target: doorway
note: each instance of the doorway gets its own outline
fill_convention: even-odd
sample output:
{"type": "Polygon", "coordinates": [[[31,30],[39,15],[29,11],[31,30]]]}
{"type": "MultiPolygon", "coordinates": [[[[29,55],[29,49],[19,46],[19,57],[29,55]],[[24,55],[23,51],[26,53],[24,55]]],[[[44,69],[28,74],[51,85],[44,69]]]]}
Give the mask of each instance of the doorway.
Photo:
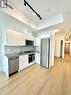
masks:
{"type": "Polygon", "coordinates": [[[65,43],[65,54],[70,54],[70,43],[65,43]]]}
{"type": "Polygon", "coordinates": [[[63,40],[61,40],[60,47],[60,56],[62,59],[63,55],[63,40]]]}

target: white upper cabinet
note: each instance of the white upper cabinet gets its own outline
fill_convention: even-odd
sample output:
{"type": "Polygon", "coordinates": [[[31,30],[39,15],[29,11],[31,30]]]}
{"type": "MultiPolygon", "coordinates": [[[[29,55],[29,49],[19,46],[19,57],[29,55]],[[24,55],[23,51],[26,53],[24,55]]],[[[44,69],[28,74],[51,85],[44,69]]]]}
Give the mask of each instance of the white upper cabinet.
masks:
{"type": "Polygon", "coordinates": [[[17,36],[15,32],[13,31],[6,31],[6,45],[17,45],[17,36]]]}
{"type": "Polygon", "coordinates": [[[32,34],[33,33],[25,32],[27,33],[13,31],[8,30],[7,32],[6,30],[6,44],[5,45],[13,46],[18,45],[25,45],[25,40],[33,40],[34,42],[35,38],[32,34]]]}
{"type": "Polygon", "coordinates": [[[16,39],[17,41],[17,45],[25,45],[25,37],[24,33],[22,33],[18,32],[17,35],[16,39]]]}
{"type": "Polygon", "coordinates": [[[40,46],[41,42],[40,43],[40,38],[36,38],[35,41],[35,46],[40,46]]]}
{"type": "Polygon", "coordinates": [[[33,40],[34,42],[35,38],[32,34],[32,32],[25,32],[25,39],[28,40],[33,40]]]}

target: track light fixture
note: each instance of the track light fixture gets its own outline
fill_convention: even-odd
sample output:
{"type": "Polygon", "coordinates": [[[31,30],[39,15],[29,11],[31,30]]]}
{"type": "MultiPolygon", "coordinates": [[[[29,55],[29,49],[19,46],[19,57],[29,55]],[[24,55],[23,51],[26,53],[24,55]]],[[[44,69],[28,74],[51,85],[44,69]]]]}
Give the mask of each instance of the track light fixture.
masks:
{"type": "Polygon", "coordinates": [[[13,7],[7,3],[5,3],[6,6],[13,10],[13,7]]]}
{"type": "Polygon", "coordinates": [[[26,0],[24,0],[24,6],[26,6],[26,5],[38,16],[41,21],[42,19],[42,17],[34,10],[26,0]]]}

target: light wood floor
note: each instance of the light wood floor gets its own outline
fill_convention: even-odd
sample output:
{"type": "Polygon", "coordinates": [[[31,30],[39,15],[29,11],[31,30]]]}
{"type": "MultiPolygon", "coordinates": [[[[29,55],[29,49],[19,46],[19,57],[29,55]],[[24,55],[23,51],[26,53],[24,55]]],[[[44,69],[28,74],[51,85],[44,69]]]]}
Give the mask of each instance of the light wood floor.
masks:
{"type": "Polygon", "coordinates": [[[29,68],[26,69],[21,72],[14,75],[9,78],[11,79],[6,80],[5,81],[1,75],[0,78],[0,95],[71,95],[71,56],[66,55],[65,58],[66,59],[55,58],[55,66],[53,67],[49,70],[45,69],[46,68],[41,67],[38,65],[34,65],[29,68]]]}

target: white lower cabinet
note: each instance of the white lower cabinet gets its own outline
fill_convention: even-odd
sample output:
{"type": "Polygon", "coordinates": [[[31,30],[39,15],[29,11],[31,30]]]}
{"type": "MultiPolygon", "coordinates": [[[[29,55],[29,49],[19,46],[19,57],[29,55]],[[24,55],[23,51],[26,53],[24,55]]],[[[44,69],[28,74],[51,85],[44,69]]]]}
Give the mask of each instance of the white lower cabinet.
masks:
{"type": "Polygon", "coordinates": [[[28,54],[24,55],[19,56],[19,71],[23,70],[24,68],[28,67],[28,54]]]}

